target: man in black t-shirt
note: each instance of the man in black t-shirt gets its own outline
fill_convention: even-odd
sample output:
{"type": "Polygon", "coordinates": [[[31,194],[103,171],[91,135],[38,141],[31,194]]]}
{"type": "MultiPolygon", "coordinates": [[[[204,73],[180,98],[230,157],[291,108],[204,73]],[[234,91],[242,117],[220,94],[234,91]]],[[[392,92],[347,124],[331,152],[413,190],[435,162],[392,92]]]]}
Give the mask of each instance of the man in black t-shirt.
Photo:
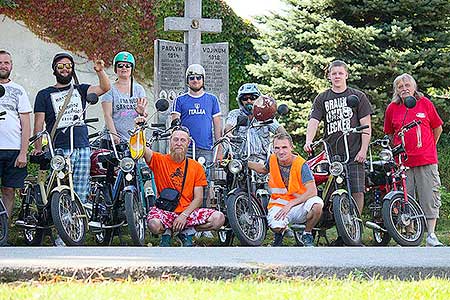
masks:
{"type": "MultiPolygon", "coordinates": [[[[110,88],[110,82],[104,70],[104,62],[101,60],[97,60],[94,65],[94,69],[97,74],[99,81],[99,85],[79,84],[75,72],[75,65],[73,57],[67,53],[57,53],[54,58],[52,64],[53,73],[56,78],[56,84],[48,87],[39,91],[36,97],[34,108],[35,117],[34,126],[34,134],[43,131],[44,123],[49,134],[56,125],[57,129],[53,140],[55,148],[61,148],[66,155],[70,150],[70,130],[63,132],[63,130],[72,124],[75,116],[80,117],[84,119],[84,114],[80,116],[86,106],[86,98],[88,93],[94,93],[99,96],[107,92],[110,88]],[[70,101],[63,113],[62,117],[57,125],[55,124],[58,114],[64,103],[71,86],[72,78],[75,81],[74,88],[70,101]]],[[[79,198],[82,203],[86,203],[89,190],[90,160],[90,152],[87,127],[84,125],[74,127],[73,142],[74,150],[71,157],[73,172],[74,189],[79,198]]],[[[42,153],[42,145],[39,139],[35,144],[34,154],[42,153]]]]}
{"type": "Polygon", "coordinates": [[[329,65],[328,72],[328,77],[332,84],[331,88],[320,94],[314,100],[307,128],[306,139],[304,150],[311,153],[311,144],[316,134],[320,121],[324,120],[324,136],[329,138],[327,140],[330,146],[331,155],[339,155],[345,158],[345,151],[343,139],[339,138],[344,130],[358,126],[365,125],[369,125],[369,128],[365,129],[363,134],[352,134],[348,137],[349,153],[349,173],[352,196],[356,200],[359,212],[361,213],[364,205],[364,188],[365,182],[364,165],[371,136],[371,115],[373,112],[371,105],[366,95],[362,92],[358,90],[347,86],[348,70],[346,63],[337,59],[329,65]],[[347,97],[351,95],[356,95],[359,99],[359,103],[357,107],[353,109],[347,105],[347,97]]]}

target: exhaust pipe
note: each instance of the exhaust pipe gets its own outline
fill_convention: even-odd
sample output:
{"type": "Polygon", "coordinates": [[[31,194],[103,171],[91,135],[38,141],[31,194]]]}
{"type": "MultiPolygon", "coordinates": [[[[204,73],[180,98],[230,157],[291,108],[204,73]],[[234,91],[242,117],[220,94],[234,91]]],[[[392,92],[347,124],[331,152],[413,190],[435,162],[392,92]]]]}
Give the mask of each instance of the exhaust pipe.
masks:
{"type": "Polygon", "coordinates": [[[378,231],[386,232],[388,231],[377,224],[373,222],[367,221],[366,220],[365,226],[371,229],[378,231]]]}

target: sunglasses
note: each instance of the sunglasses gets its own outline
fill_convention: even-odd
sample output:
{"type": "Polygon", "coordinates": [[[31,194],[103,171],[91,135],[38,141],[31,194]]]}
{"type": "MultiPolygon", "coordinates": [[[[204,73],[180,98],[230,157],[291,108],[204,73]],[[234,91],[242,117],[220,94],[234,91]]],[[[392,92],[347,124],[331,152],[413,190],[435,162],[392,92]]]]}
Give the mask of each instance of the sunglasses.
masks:
{"type": "Polygon", "coordinates": [[[191,75],[187,77],[189,78],[188,79],[191,81],[195,80],[199,81],[203,79],[203,76],[201,75],[191,75]]]}
{"type": "Polygon", "coordinates": [[[174,128],[173,126],[172,133],[176,131],[181,131],[186,132],[190,137],[190,132],[188,128],[184,126],[175,126],[174,128]]]}
{"type": "Polygon", "coordinates": [[[131,68],[131,65],[129,64],[124,64],[118,63],[117,66],[117,68],[127,68],[127,69],[131,68]]]}
{"type": "Polygon", "coordinates": [[[57,65],[56,63],[56,68],[59,70],[63,70],[65,68],[69,70],[72,69],[73,66],[72,63],[58,63],[57,65]]]}
{"type": "Polygon", "coordinates": [[[254,101],[259,97],[256,95],[244,95],[239,98],[243,101],[254,101]]]}

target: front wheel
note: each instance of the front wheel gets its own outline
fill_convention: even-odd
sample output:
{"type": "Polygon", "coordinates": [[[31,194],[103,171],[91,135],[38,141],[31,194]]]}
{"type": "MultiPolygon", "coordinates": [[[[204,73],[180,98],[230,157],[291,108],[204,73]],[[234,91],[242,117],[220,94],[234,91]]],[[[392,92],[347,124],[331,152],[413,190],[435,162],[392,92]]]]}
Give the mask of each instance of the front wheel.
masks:
{"type": "Polygon", "coordinates": [[[129,232],[132,240],[135,246],[143,246],[145,237],[145,216],[143,208],[136,193],[130,191],[124,192],[125,211],[129,232]]]}
{"type": "Polygon", "coordinates": [[[264,215],[263,209],[257,204],[256,199],[253,198],[249,201],[247,192],[242,191],[235,194],[230,195],[227,200],[227,216],[232,230],[243,246],[260,246],[264,240],[267,232],[267,226],[264,215]]]}
{"type": "Polygon", "coordinates": [[[224,229],[219,229],[217,232],[219,245],[222,246],[231,246],[233,243],[234,238],[234,234],[232,230],[230,228],[226,228],[224,229]]]}
{"type": "Polygon", "coordinates": [[[342,239],[345,245],[352,246],[358,246],[362,244],[362,238],[363,230],[362,221],[357,210],[356,203],[350,198],[348,194],[344,193],[340,195],[338,193],[332,197],[333,208],[333,212],[337,230],[339,235],[342,239]]]}
{"type": "Polygon", "coordinates": [[[54,224],[59,235],[66,245],[73,246],[79,246],[83,245],[86,237],[87,221],[86,215],[80,202],[76,199],[71,199],[71,192],[66,188],[65,190],[53,192],[51,196],[51,212],[54,224]]]}
{"type": "Polygon", "coordinates": [[[418,203],[413,198],[408,198],[408,202],[405,203],[403,194],[398,194],[388,200],[384,201],[382,211],[385,226],[392,238],[401,246],[418,246],[421,244],[425,231],[426,226],[425,221],[425,217],[418,203]]]}
{"type": "Polygon", "coordinates": [[[388,232],[377,230],[374,229],[373,232],[373,245],[376,246],[387,246],[389,243],[391,239],[391,237],[388,232]]]}

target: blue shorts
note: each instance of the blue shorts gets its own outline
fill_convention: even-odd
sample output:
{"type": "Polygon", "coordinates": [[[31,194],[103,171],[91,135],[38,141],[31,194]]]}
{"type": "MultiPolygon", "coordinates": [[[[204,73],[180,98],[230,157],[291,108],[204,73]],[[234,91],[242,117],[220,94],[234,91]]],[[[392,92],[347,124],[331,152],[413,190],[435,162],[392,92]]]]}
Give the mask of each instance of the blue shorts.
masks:
{"type": "Polygon", "coordinates": [[[0,171],[1,185],[2,187],[17,188],[24,188],[24,181],[27,175],[27,167],[21,168],[15,167],[14,165],[20,151],[18,150],[0,150],[0,171]]]}

